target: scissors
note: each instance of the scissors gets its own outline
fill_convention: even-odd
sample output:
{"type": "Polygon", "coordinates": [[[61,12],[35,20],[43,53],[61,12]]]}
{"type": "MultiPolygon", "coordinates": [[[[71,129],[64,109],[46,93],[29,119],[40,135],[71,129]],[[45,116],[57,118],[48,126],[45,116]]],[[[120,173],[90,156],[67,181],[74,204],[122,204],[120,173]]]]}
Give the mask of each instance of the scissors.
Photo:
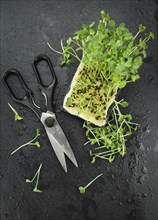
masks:
{"type": "Polygon", "coordinates": [[[36,76],[39,88],[41,92],[45,99],[45,110],[44,110],[35,103],[33,93],[28,87],[19,71],[15,69],[11,69],[5,72],[3,76],[3,81],[5,85],[9,90],[12,98],[15,102],[22,104],[28,107],[33,110],[33,111],[37,116],[39,118],[45,129],[50,142],[59,161],[66,173],[67,171],[67,167],[65,157],[65,155],[69,158],[76,167],[78,167],[77,161],[65,135],[56,118],[54,109],[52,105],[52,98],[53,92],[57,82],[56,76],[51,62],[48,56],[42,54],[35,57],[32,66],[36,76]],[[16,97],[12,89],[8,83],[8,78],[12,75],[16,76],[25,91],[25,94],[23,98],[16,97]],[[38,66],[41,61],[45,61],[48,66],[53,78],[49,85],[44,85],[39,71],[38,66]]]}

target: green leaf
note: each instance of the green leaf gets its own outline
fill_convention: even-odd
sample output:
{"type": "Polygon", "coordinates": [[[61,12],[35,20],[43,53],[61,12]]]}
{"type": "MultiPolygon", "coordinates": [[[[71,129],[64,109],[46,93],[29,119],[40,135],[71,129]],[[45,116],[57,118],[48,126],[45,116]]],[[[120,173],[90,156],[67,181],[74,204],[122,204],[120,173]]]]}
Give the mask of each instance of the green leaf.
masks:
{"type": "Polygon", "coordinates": [[[136,75],[132,75],[131,78],[133,82],[134,82],[140,78],[140,77],[137,73],[136,75]]]}
{"type": "Polygon", "coordinates": [[[124,101],[120,103],[123,108],[124,106],[124,108],[128,106],[128,102],[124,101]]]}
{"type": "Polygon", "coordinates": [[[79,36],[77,35],[76,34],[73,38],[73,39],[78,41],[79,40],[79,36]]]}
{"type": "Polygon", "coordinates": [[[115,156],[110,156],[108,159],[108,160],[111,164],[115,158],[115,156]]]}
{"type": "Polygon", "coordinates": [[[109,15],[103,10],[101,12],[101,16],[104,23],[110,19],[109,15]]]}
{"type": "Polygon", "coordinates": [[[68,97],[66,103],[67,106],[70,107],[72,106],[73,101],[71,97],[68,97]]]}
{"type": "Polygon", "coordinates": [[[124,119],[124,116],[122,115],[120,115],[118,119],[118,122],[122,123],[124,119]]]}
{"type": "Polygon", "coordinates": [[[32,183],[32,181],[28,179],[26,179],[26,183],[32,183]]]}
{"type": "Polygon", "coordinates": [[[126,85],[126,81],[121,81],[119,85],[119,88],[124,88],[126,85]]]}
{"type": "Polygon", "coordinates": [[[36,135],[39,136],[40,136],[40,129],[37,128],[36,131],[36,135]]]}
{"type": "Polygon", "coordinates": [[[79,188],[79,192],[82,194],[84,194],[86,190],[85,187],[80,186],[79,188]]]}
{"type": "Polygon", "coordinates": [[[15,121],[19,121],[23,120],[23,119],[17,112],[15,115],[15,121]]]}
{"type": "Polygon", "coordinates": [[[124,36],[124,40],[127,41],[133,40],[133,37],[131,33],[126,33],[124,36]]]}
{"type": "Polygon", "coordinates": [[[146,27],[141,24],[139,26],[139,30],[140,32],[144,32],[146,29],[146,27]]]}
{"type": "Polygon", "coordinates": [[[125,118],[129,121],[133,120],[132,119],[132,118],[131,114],[127,114],[126,116],[125,114],[125,118]]]}
{"type": "Polygon", "coordinates": [[[117,40],[115,44],[115,46],[120,47],[118,46],[122,46],[123,42],[121,40],[117,40]]]}
{"type": "Polygon", "coordinates": [[[109,20],[108,23],[110,27],[115,27],[115,21],[113,20],[109,20]]]}
{"type": "Polygon", "coordinates": [[[66,63],[67,62],[63,61],[62,62],[61,61],[59,65],[61,66],[59,67],[63,67],[66,63]]]}
{"type": "Polygon", "coordinates": [[[91,29],[95,24],[95,22],[92,22],[89,26],[91,29]]]}
{"type": "Polygon", "coordinates": [[[153,40],[154,39],[154,35],[151,31],[149,34],[149,37],[153,40]]]}
{"type": "Polygon", "coordinates": [[[125,49],[122,55],[123,55],[124,58],[129,58],[130,49],[129,51],[129,49],[125,49]]]}
{"type": "Polygon", "coordinates": [[[33,190],[33,192],[40,193],[41,193],[43,192],[39,189],[35,187],[33,190]]]}
{"type": "Polygon", "coordinates": [[[90,156],[94,155],[93,154],[92,150],[89,151],[90,156]]]}
{"type": "Polygon", "coordinates": [[[139,45],[142,49],[146,49],[147,48],[147,44],[141,39],[139,41],[139,45]]]}
{"type": "Polygon", "coordinates": [[[66,41],[68,45],[70,45],[72,41],[73,40],[69,37],[67,41],[66,41]]]}
{"type": "Polygon", "coordinates": [[[39,141],[38,140],[36,143],[35,141],[35,144],[39,149],[40,145],[39,141]]]}
{"type": "Polygon", "coordinates": [[[125,27],[125,23],[121,23],[119,26],[119,28],[124,28],[125,27]]]}
{"type": "Polygon", "coordinates": [[[142,58],[141,56],[137,56],[134,60],[133,63],[133,67],[136,69],[138,69],[142,64],[143,63],[142,58]]]}
{"type": "Polygon", "coordinates": [[[127,62],[126,61],[124,65],[126,66],[124,67],[128,67],[128,68],[132,66],[132,58],[129,58],[127,62]]]}
{"type": "Polygon", "coordinates": [[[144,58],[146,58],[147,54],[146,56],[146,51],[144,49],[142,52],[144,58]]]}
{"type": "Polygon", "coordinates": [[[94,164],[96,162],[96,158],[97,157],[93,156],[92,157],[91,163],[94,164]]]}
{"type": "Polygon", "coordinates": [[[95,30],[91,28],[89,31],[90,36],[91,35],[94,35],[95,34],[95,30]]]}
{"type": "Polygon", "coordinates": [[[74,60],[70,59],[66,61],[66,65],[70,66],[73,62],[74,64],[74,60]]]}

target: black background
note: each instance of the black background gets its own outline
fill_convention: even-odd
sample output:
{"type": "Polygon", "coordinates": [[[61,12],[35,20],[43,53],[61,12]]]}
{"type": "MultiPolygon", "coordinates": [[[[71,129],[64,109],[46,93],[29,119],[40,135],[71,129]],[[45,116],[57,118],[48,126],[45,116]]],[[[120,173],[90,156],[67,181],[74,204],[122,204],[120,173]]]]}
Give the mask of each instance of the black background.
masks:
{"type": "MultiPolygon", "coordinates": [[[[0,173],[1,183],[1,220],[16,220],[20,219],[25,220],[84,220],[154,220],[158,220],[158,190],[157,186],[158,166],[158,143],[156,144],[157,110],[157,73],[158,69],[157,56],[157,1],[153,0],[108,0],[104,1],[94,0],[86,0],[82,1],[76,0],[1,0],[1,70],[1,75],[9,68],[16,68],[20,71],[35,94],[36,103],[43,103],[43,99],[37,88],[37,82],[32,69],[31,64],[35,56],[41,53],[49,55],[52,61],[59,83],[55,93],[55,108],[58,119],[70,143],[78,161],[79,168],[75,168],[67,159],[68,173],[64,173],[53,151],[42,126],[32,111],[15,103],[11,99],[1,80],[1,152],[1,169],[0,173]],[[128,111],[133,115],[133,120],[140,124],[140,128],[128,141],[127,153],[125,157],[119,157],[111,164],[105,161],[99,160],[92,166],[88,153],[89,147],[82,147],[86,141],[85,132],[82,128],[83,121],[63,111],[62,103],[78,64],[77,60],[71,68],[65,67],[61,69],[58,65],[61,57],[50,50],[46,43],[49,42],[55,49],[60,49],[60,39],[66,39],[84,23],[88,24],[92,21],[99,21],[100,13],[104,8],[118,24],[122,22],[126,23],[128,28],[135,34],[140,23],[144,24],[148,31],[152,31],[155,35],[155,40],[151,42],[147,52],[148,56],[140,70],[141,79],[134,83],[129,85],[120,93],[120,98],[124,97],[129,103],[128,111]],[[39,149],[29,146],[10,157],[10,153],[17,147],[34,137],[36,127],[40,129],[42,134],[40,140],[42,147],[39,149]],[[40,194],[32,193],[33,185],[25,184],[25,179],[33,176],[41,162],[43,164],[39,186],[44,192],[40,194]],[[105,173],[87,191],[83,196],[79,193],[78,186],[84,185],[102,172],[105,173]],[[21,122],[15,122],[11,110],[6,103],[10,102],[25,120],[21,122]]],[[[13,86],[17,87],[14,81],[13,86]]]]}

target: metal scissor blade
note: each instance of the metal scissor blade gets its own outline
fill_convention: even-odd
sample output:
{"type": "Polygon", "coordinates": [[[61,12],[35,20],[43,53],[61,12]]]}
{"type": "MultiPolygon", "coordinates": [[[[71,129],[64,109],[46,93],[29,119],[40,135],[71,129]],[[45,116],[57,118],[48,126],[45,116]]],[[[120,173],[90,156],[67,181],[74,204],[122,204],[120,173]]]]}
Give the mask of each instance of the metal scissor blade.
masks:
{"type": "Polygon", "coordinates": [[[78,166],[78,165],[75,157],[73,152],[67,139],[62,129],[57,121],[56,120],[56,125],[58,128],[57,127],[58,131],[58,132],[55,133],[54,137],[58,142],[61,147],[61,148],[63,151],[72,162],[77,168],[78,166]]]}
{"type": "Polygon", "coordinates": [[[77,168],[78,166],[76,159],[70,146],[59,124],[56,119],[55,114],[52,113],[48,111],[45,113],[43,112],[41,116],[41,121],[45,128],[49,138],[50,136],[52,140],[53,138],[53,142],[58,143],[58,147],[61,149],[63,154],[64,152],[73,163],[77,168]],[[54,118],[55,120],[54,126],[52,127],[50,127],[46,126],[45,121],[48,117],[54,118]]]}
{"type": "Polygon", "coordinates": [[[65,156],[57,141],[56,141],[51,133],[46,129],[46,132],[51,144],[56,155],[60,163],[65,171],[66,173],[67,171],[67,167],[66,163],[65,156]]]}

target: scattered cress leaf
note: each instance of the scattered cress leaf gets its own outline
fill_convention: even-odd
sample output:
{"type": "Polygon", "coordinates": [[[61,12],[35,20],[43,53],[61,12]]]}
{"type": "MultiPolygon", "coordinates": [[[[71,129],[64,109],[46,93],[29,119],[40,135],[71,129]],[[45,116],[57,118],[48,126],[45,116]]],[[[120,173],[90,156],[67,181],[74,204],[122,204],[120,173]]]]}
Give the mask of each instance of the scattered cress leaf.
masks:
{"type": "Polygon", "coordinates": [[[14,119],[15,117],[15,121],[20,121],[24,119],[19,115],[19,114],[12,106],[9,102],[8,105],[14,113],[15,114],[14,119]]]}

